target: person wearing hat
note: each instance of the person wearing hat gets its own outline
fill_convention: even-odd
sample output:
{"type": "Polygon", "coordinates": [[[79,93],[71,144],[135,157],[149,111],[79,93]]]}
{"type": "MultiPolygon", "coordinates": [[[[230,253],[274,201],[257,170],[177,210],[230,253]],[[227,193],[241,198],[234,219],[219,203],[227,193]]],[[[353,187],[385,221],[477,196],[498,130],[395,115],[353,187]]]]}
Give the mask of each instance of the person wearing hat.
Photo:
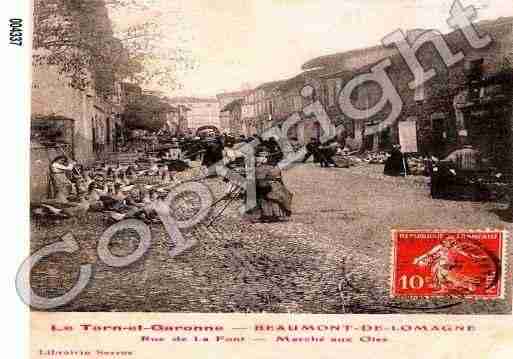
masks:
{"type": "Polygon", "coordinates": [[[182,154],[182,152],[179,146],[178,140],[175,138],[172,140],[171,147],[168,152],[168,158],[172,160],[181,160],[182,154]]]}
{"type": "Polygon", "coordinates": [[[221,162],[223,159],[223,149],[224,147],[221,140],[218,138],[212,137],[206,140],[205,147],[205,151],[203,156],[202,163],[203,171],[209,176],[215,175],[215,171],[210,168],[217,163],[221,162]]]}
{"type": "Polygon", "coordinates": [[[255,170],[256,188],[257,205],[260,215],[260,221],[268,223],[282,221],[291,215],[291,208],[293,195],[285,186],[282,180],[282,174],[279,167],[268,164],[270,153],[264,149],[260,149],[256,154],[256,166],[255,170]]]}
{"type": "Polygon", "coordinates": [[[72,173],[75,167],[76,162],[69,160],[67,156],[62,155],[57,157],[51,162],[50,167],[50,195],[49,197],[54,199],[59,202],[66,202],[68,201],[67,197],[69,196],[71,192],[73,187],[73,182],[69,179],[72,177],[72,173]]]}
{"type": "Polygon", "coordinates": [[[404,176],[409,174],[409,169],[407,161],[405,155],[401,151],[401,145],[394,145],[390,154],[389,158],[385,161],[384,174],[390,176],[404,176]]]}

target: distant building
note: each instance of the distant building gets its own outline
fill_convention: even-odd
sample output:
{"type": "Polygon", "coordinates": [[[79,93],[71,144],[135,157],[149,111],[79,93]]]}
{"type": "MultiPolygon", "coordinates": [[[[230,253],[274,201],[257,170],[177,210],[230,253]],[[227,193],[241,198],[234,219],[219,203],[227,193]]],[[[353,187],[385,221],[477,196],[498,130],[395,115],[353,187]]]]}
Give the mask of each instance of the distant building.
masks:
{"type": "Polygon", "coordinates": [[[242,99],[252,90],[242,90],[244,91],[224,92],[216,95],[216,97],[219,103],[221,109],[222,109],[227,105],[232,102],[236,100],[242,99]]]}
{"type": "Polygon", "coordinates": [[[186,107],[191,110],[187,112],[188,129],[194,131],[203,126],[214,126],[220,129],[220,108],[218,100],[215,98],[180,97],[179,97],[171,98],[166,102],[176,107],[180,105],[186,107]]]}
{"type": "Polygon", "coordinates": [[[188,114],[191,110],[187,107],[183,105],[175,105],[174,107],[177,111],[173,111],[166,122],[166,128],[172,135],[177,136],[182,136],[189,133],[188,114]]]}
{"type": "Polygon", "coordinates": [[[275,106],[275,101],[273,101],[273,97],[278,93],[276,92],[279,88],[285,81],[275,81],[262,84],[255,89],[255,93],[254,106],[255,111],[256,127],[257,133],[260,133],[269,128],[273,126],[274,122],[274,118],[277,112],[275,106]]]}
{"type": "MultiPolygon", "coordinates": [[[[303,109],[309,102],[319,98],[322,91],[319,77],[325,72],[322,70],[305,71],[290,79],[280,82],[269,94],[269,100],[272,104],[272,117],[273,121],[272,125],[280,125],[295,113],[301,114],[303,109]],[[307,85],[312,86],[314,90],[311,98],[303,98],[302,91],[307,85]]],[[[308,143],[312,137],[320,137],[320,125],[313,119],[306,119],[287,129],[287,136],[298,140],[302,143],[308,143]]]]}
{"type": "Polygon", "coordinates": [[[257,133],[257,125],[256,102],[256,90],[250,90],[244,97],[241,106],[241,128],[242,134],[246,136],[250,136],[257,133]]]}
{"type": "Polygon", "coordinates": [[[228,105],[238,100],[244,99],[246,95],[247,95],[252,91],[248,90],[243,90],[245,91],[227,92],[221,93],[216,95],[217,100],[218,100],[221,111],[220,116],[220,128],[221,132],[229,132],[230,130],[229,118],[227,117],[226,113],[223,113],[223,109],[228,105]]]}
{"type": "Polygon", "coordinates": [[[262,133],[266,129],[272,126],[275,110],[273,99],[274,91],[284,81],[276,81],[262,84],[254,89],[245,92],[241,108],[242,134],[249,136],[262,133]]]}
{"type": "MultiPolygon", "coordinates": [[[[125,113],[125,119],[127,126],[133,129],[143,129],[151,131],[158,131],[167,127],[174,121],[177,122],[179,109],[176,106],[170,105],[166,99],[152,94],[144,93],[139,96],[134,98],[132,102],[127,105],[127,109],[125,113]]],[[[177,132],[178,126],[178,122],[173,130],[177,132]]]]}
{"type": "Polygon", "coordinates": [[[221,117],[226,123],[226,131],[224,132],[237,137],[243,134],[241,117],[242,113],[242,107],[243,99],[239,99],[231,102],[224,107],[221,111],[221,117]]]}

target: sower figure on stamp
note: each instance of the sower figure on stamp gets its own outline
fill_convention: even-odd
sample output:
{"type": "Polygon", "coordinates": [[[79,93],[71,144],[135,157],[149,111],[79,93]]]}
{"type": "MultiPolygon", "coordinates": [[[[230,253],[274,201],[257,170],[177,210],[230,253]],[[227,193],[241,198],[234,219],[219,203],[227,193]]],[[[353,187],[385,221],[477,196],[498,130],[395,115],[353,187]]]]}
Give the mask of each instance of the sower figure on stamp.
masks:
{"type": "Polygon", "coordinates": [[[474,259],[483,259],[478,256],[468,253],[457,246],[456,237],[450,235],[440,241],[442,243],[434,247],[427,253],[414,259],[414,264],[421,266],[430,266],[434,285],[441,292],[446,292],[452,288],[456,289],[461,288],[473,293],[479,284],[479,279],[468,275],[462,274],[456,259],[458,255],[474,259]]]}

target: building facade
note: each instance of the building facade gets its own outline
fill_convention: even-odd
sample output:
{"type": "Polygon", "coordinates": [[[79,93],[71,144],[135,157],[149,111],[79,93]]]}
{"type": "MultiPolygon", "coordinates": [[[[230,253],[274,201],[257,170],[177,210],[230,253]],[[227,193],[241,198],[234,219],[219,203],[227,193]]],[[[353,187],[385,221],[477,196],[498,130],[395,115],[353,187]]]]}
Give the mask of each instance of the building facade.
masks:
{"type": "Polygon", "coordinates": [[[221,132],[227,133],[231,131],[230,118],[226,111],[223,111],[226,106],[236,101],[244,99],[250,92],[250,90],[246,90],[244,91],[226,92],[215,95],[219,103],[220,113],[220,128],[221,132]]]}
{"type": "Polygon", "coordinates": [[[227,124],[227,130],[224,132],[238,138],[240,135],[244,135],[243,129],[242,118],[242,109],[243,99],[239,99],[231,102],[224,107],[221,112],[221,116],[227,124]]]}
{"type": "Polygon", "coordinates": [[[178,98],[170,98],[167,102],[176,107],[180,105],[188,108],[187,114],[188,130],[194,131],[204,126],[214,126],[220,129],[220,108],[218,100],[214,98],[180,97],[178,98]]]}
{"type": "Polygon", "coordinates": [[[95,159],[95,148],[93,134],[93,129],[95,125],[96,111],[95,107],[96,95],[91,86],[81,90],[69,86],[69,79],[54,66],[42,65],[35,65],[33,68],[31,97],[32,101],[31,114],[31,200],[39,200],[45,198],[49,192],[49,171],[50,163],[58,156],[65,155],[82,163],[88,163],[95,159]]]}
{"type": "MultiPolygon", "coordinates": [[[[466,96],[467,72],[478,62],[483,69],[483,77],[488,73],[497,73],[504,64],[512,46],[511,35],[513,21],[510,17],[476,24],[481,34],[489,34],[492,40],[490,44],[480,49],[472,48],[460,30],[444,35],[443,39],[453,55],[461,51],[466,56],[448,68],[435,46],[435,41],[429,41],[419,48],[416,55],[424,70],[435,69],[437,75],[417,88],[410,88],[414,76],[408,65],[395,47],[383,52],[370,48],[374,56],[348,62],[346,54],[339,54],[340,60],[338,66],[335,56],[314,60],[306,65],[318,68],[323,65],[327,73],[319,77],[322,83],[322,98],[332,122],[343,125],[348,145],[354,149],[369,150],[389,149],[392,144],[399,143],[399,122],[412,121],[417,129],[418,152],[435,152],[439,155],[446,152],[459,141],[458,131],[455,124],[461,113],[456,103],[466,96]],[[390,65],[386,70],[386,74],[400,97],[400,114],[391,117],[391,112],[398,109],[389,102],[375,114],[373,110],[383,96],[381,87],[377,82],[368,81],[356,87],[351,95],[351,103],[363,112],[368,111],[368,115],[363,118],[352,118],[340,107],[340,92],[354,78],[371,73],[373,67],[385,59],[390,59],[390,65]],[[355,68],[347,67],[346,63],[364,66],[355,68]],[[384,123],[391,118],[396,119],[391,123],[384,123]],[[368,59],[376,60],[369,64],[368,59]]],[[[417,30],[408,33],[410,45],[418,40],[423,31],[417,30]]],[[[364,52],[355,53],[360,57],[364,52]]],[[[392,93],[386,93],[387,98],[392,93]]]]}
{"type": "Polygon", "coordinates": [[[244,96],[241,106],[241,122],[242,134],[248,137],[252,135],[257,133],[257,126],[256,103],[256,90],[252,89],[244,96]]]}
{"type": "Polygon", "coordinates": [[[276,81],[262,84],[254,89],[248,91],[242,99],[241,110],[242,133],[246,136],[250,136],[261,133],[273,125],[273,117],[276,111],[274,98],[275,94],[274,92],[284,81],[276,81]]]}

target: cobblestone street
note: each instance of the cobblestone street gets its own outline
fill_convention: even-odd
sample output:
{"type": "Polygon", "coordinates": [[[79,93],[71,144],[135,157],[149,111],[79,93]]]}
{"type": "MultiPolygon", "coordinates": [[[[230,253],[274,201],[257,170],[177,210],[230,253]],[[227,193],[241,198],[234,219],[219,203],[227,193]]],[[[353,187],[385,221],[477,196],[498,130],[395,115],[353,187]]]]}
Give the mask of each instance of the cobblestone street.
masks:
{"type": "MultiPolygon", "coordinates": [[[[327,169],[307,163],[285,172],[285,183],[294,194],[294,211],[289,223],[257,224],[242,222],[235,203],[212,226],[200,225],[185,235],[200,241],[196,246],[174,259],[169,257],[167,234],[161,224],[151,224],[152,245],[144,257],[133,265],[123,268],[113,269],[101,262],[96,252],[97,241],[109,224],[99,214],[91,213],[76,227],[72,221],[49,225],[33,222],[32,251],[56,241],[67,232],[72,232],[81,249],[76,254],[51,256],[40,262],[33,271],[33,288],[44,296],[60,296],[76,282],[80,263],[94,263],[94,279],[78,297],[58,311],[255,312],[341,313],[400,313],[409,312],[480,313],[503,313],[510,310],[507,301],[476,301],[465,303],[455,300],[416,300],[414,304],[389,299],[389,279],[391,256],[391,224],[404,229],[441,229],[512,228],[495,213],[495,204],[431,200],[426,179],[421,177],[395,178],[382,176],[382,165],[367,165],[343,169],[327,169]]],[[[125,256],[136,250],[138,238],[121,231],[111,243],[110,249],[116,255],[125,256]]],[[[218,197],[222,187],[217,179],[208,181],[218,197]]]]}

